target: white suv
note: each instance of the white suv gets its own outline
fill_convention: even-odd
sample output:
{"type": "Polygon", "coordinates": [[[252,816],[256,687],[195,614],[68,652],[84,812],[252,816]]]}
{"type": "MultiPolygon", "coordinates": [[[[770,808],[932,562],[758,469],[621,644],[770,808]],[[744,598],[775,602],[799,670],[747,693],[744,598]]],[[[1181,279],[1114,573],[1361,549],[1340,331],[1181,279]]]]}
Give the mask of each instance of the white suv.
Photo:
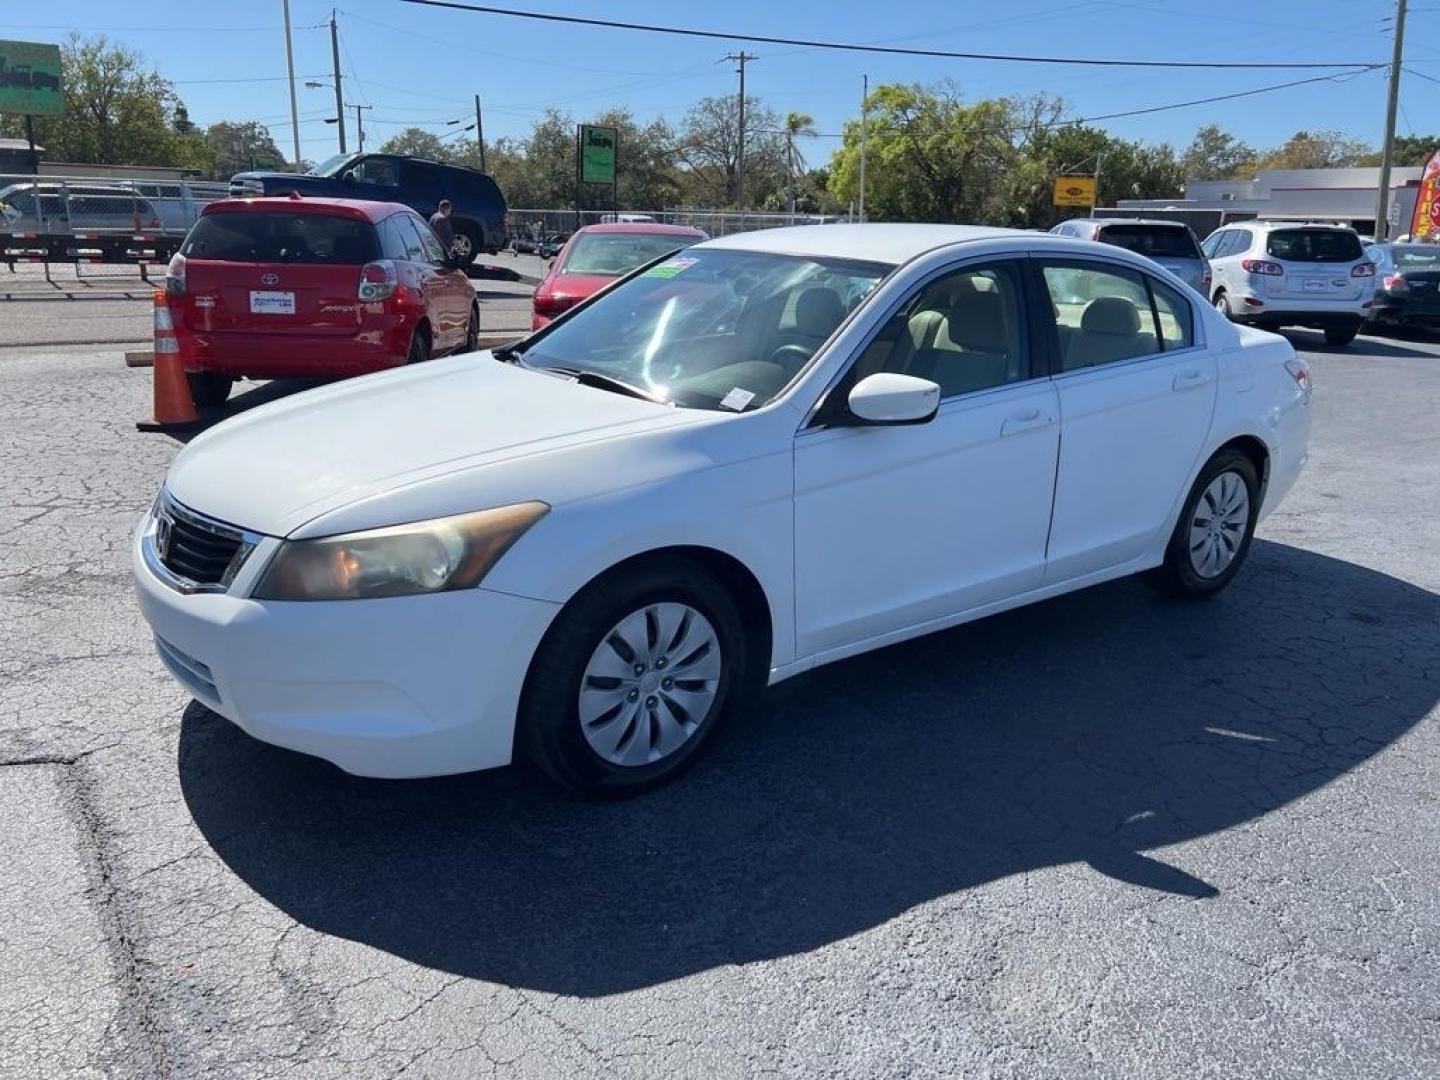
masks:
{"type": "Polygon", "coordinates": [[[1353,340],[1373,305],[1375,270],[1353,228],[1325,224],[1255,221],[1226,226],[1211,234],[1201,246],[1212,270],[1211,299],[1216,308],[1233,320],[1276,330],[1283,326],[1300,326],[1321,329],[1330,345],[1345,345],[1353,340]]]}

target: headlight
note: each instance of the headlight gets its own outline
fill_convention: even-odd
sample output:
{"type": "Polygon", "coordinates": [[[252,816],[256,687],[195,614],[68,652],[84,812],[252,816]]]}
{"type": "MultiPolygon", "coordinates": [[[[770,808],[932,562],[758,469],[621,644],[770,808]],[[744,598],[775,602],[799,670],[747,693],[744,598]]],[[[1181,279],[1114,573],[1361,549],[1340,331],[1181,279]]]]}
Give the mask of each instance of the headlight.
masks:
{"type": "Polygon", "coordinates": [[[275,600],[332,600],[391,597],[474,587],[522,534],[550,510],[544,502],[528,502],[473,513],[310,540],[286,541],[274,556],[252,594],[255,598],[275,600]]]}

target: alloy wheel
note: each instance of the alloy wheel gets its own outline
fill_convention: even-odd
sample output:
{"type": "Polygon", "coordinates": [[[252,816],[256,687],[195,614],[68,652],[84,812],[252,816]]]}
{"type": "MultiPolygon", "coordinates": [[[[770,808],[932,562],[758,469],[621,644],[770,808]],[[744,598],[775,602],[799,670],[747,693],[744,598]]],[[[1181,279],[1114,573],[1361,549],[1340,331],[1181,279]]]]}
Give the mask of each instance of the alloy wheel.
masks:
{"type": "Polygon", "coordinates": [[[611,764],[635,767],[654,763],[673,755],[701,729],[719,692],[723,661],[719,636],[710,621],[697,609],[681,602],[657,602],[625,615],[601,640],[586,665],[580,682],[578,713],[582,731],[593,752],[611,764]]]}
{"type": "Polygon", "coordinates": [[[1235,471],[1225,471],[1217,475],[1206,488],[1195,506],[1189,533],[1189,554],[1192,567],[1199,577],[1210,579],[1219,576],[1232,564],[1243,543],[1250,513],[1249,491],[1243,478],[1235,471]]]}

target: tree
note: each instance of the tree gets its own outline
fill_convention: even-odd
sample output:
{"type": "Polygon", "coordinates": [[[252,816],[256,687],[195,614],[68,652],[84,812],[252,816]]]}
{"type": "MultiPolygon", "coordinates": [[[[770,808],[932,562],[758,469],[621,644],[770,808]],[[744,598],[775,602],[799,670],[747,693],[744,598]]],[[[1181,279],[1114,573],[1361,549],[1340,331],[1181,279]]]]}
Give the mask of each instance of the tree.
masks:
{"type": "Polygon", "coordinates": [[[218,179],[227,179],[236,173],[255,168],[259,159],[273,159],[280,168],[285,167],[285,159],[268,129],[256,121],[219,121],[207,128],[204,134],[204,141],[213,159],[211,175],[218,179]]]}
{"type": "MultiPolygon", "coordinates": [[[[1397,167],[1415,166],[1423,166],[1433,152],[1440,147],[1440,135],[1420,136],[1397,134],[1394,141],[1392,164],[1397,167]]],[[[1381,152],[1377,150],[1355,163],[1366,165],[1377,166],[1381,164],[1381,152]]]]}
{"type": "Polygon", "coordinates": [[[805,167],[803,155],[794,144],[797,137],[813,137],[817,134],[812,117],[806,113],[791,111],[786,116],[783,127],[786,143],[787,210],[790,215],[795,214],[797,179],[805,167]]]}
{"type": "MultiPolygon", "coordinates": [[[[61,47],[65,112],[60,116],[35,118],[36,140],[44,145],[50,160],[103,164],[205,167],[204,146],[182,127],[190,121],[178,112],[183,108],[170,83],[153,70],[147,69],[141,55],[101,36],[86,39],[73,34],[61,47]]],[[[23,131],[23,118],[6,116],[0,124],[0,134],[17,135],[23,131]]]]}
{"type": "Polygon", "coordinates": [[[414,126],[405,128],[382,143],[379,148],[380,153],[412,156],[437,161],[450,161],[452,148],[439,136],[414,126]]]}
{"type": "Polygon", "coordinates": [[[1243,172],[1252,171],[1257,154],[1254,149],[1214,123],[1201,126],[1180,159],[1186,178],[1205,181],[1234,178],[1243,172]]]}
{"type": "Polygon", "coordinates": [[[607,110],[595,117],[592,123],[615,128],[617,132],[617,202],[620,209],[651,210],[673,205],[680,195],[680,189],[675,150],[676,134],[663,119],[658,118],[641,126],[627,108],[607,110]]]}
{"type": "MultiPolygon", "coordinates": [[[[711,205],[734,205],[739,198],[738,173],[740,142],[739,101],[733,96],[704,98],[689,109],[682,124],[676,153],[688,172],[683,181],[691,201],[711,205]]],[[[769,193],[783,185],[786,174],[785,140],[777,114],[754,98],[747,97],[745,107],[744,164],[745,200],[753,206],[763,203],[769,193]]]]}
{"type": "Polygon", "coordinates": [[[1346,167],[1362,163],[1373,155],[1371,147],[1362,140],[1351,138],[1338,131],[1328,130],[1312,132],[1300,129],[1283,144],[1263,154],[1255,164],[1255,171],[1282,169],[1309,169],[1346,167]]]}

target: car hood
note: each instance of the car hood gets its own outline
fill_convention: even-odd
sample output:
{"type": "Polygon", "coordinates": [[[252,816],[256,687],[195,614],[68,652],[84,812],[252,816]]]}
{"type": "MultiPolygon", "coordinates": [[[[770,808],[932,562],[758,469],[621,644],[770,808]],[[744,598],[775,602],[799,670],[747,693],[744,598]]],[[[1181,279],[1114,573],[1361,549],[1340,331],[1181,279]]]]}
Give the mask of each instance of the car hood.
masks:
{"type": "Polygon", "coordinates": [[[235,174],[229,179],[231,183],[247,180],[255,180],[284,183],[299,190],[308,189],[331,189],[343,186],[343,182],[334,178],[318,176],[306,173],[295,173],[276,171],[248,171],[235,174]]]}
{"type": "Polygon", "coordinates": [[[497,362],[487,353],[472,354],[354,379],[258,408],[220,424],[193,440],[176,458],[165,481],[172,496],[193,509],[241,527],[274,536],[319,535],[331,530],[316,520],[369,499],[374,510],[348,515],[341,529],[378,526],[530,499],[555,500],[555,492],[537,490],[533,472],[513,465],[609,440],[698,422],[698,414],[578,384],[557,377],[497,362]],[[470,471],[485,471],[484,481],[459,485],[440,481],[470,471]],[[404,499],[386,499],[386,495],[406,488],[404,499]]]}

